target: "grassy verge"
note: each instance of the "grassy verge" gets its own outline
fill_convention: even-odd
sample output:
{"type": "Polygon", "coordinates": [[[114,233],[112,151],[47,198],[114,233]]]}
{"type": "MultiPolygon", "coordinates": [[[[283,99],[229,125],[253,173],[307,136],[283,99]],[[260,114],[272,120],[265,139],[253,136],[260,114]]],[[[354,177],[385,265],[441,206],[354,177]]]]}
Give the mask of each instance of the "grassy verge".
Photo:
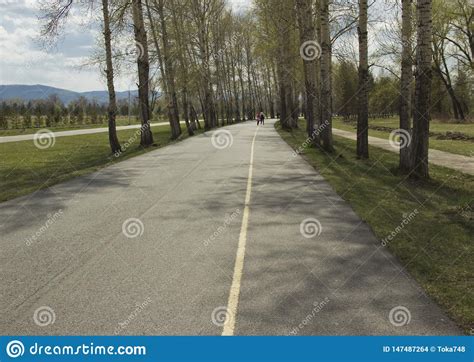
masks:
{"type": "MultiPolygon", "coordinates": [[[[60,137],[56,138],[54,146],[44,149],[38,149],[32,141],[15,142],[0,144],[0,153],[1,157],[0,170],[1,177],[0,202],[4,201],[42,189],[77,176],[92,172],[109,165],[162,147],[171,143],[169,126],[158,126],[152,128],[155,146],[144,149],[139,145],[140,139],[136,129],[118,131],[118,136],[123,148],[125,142],[131,143],[118,158],[111,155],[108,139],[108,133],[102,133],[87,135],[60,137]]],[[[183,128],[183,134],[179,140],[187,138],[187,133],[183,128]]]]}
{"type": "MultiPolygon", "coordinates": [[[[470,156],[474,155],[474,142],[458,140],[444,140],[438,139],[435,135],[430,138],[430,148],[452,153],[461,155],[470,156]]],[[[444,123],[433,121],[430,126],[430,131],[439,133],[454,132],[461,132],[469,136],[474,136],[474,123],[465,124],[444,123]]],[[[386,119],[370,119],[369,124],[374,126],[387,127],[395,129],[399,129],[398,119],[390,118],[386,119]]],[[[332,125],[336,128],[356,133],[355,125],[344,121],[340,118],[335,118],[332,125]]],[[[389,137],[390,131],[386,131],[369,129],[369,136],[386,139],[389,137]]]]}
{"type": "MultiPolygon", "coordinates": [[[[336,151],[333,155],[325,155],[320,151],[313,148],[303,149],[302,156],[321,173],[339,195],[349,202],[357,214],[369,224],[379,239],[384,240],[397,228],[405,217],[416,209],[419,213],[386,245],[391,251],[437,303],[468,333],[474,326],[474,246],[473,239],[474,177],[444,168],[430,165],[431,178],[429,182],[415,184],[406,180],[403,176],[397,174],[398,154],[378,149],[369,160],[363,161],[355,159],[355,141],[335,136],[334,140],[336,151]]],[[[306,138],[304,121],[300,122],[299,129],[292,132],[283,131],[277,123],[277,130],[285,141],[295,149],[303,145],[306,138]]]]}

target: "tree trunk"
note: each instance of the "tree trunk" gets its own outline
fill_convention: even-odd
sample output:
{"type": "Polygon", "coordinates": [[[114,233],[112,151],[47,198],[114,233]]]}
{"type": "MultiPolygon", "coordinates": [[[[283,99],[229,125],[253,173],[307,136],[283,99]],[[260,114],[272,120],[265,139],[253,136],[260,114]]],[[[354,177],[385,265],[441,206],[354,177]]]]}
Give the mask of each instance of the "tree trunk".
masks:
{"type": "Polygon", "coordinates": [[[303,64],[305,80],[305,101],[306,99],[305,113],[307,124],[306,128],[308,137],[316,144],[319,144],[319,137],[314,131],[314,121],[315,117],[318,113],[317,108],[317,103],[315,98],[316,94],[316,64],[317,59],[320,54],[317,44],[314,40],[315,32],[312,16],[312,4],[311,0],[296,0],[297,14],[300,38],[300,48],[303,53],[303,64]],[[303,52],[306,51],[306,56],[303,52]]]}
{"type": "MultiPolygon", "coordinates": [[[[409,135],[411,131],[411,94],[412,72],[412,64],[411,55],[412,49],[411,45],[412,27],[412,0],[402,0],[402,49],[400,93],[400,129],[406,131],[409,135]]],[[[405,174],[410,168],[410,149],[408,144],[406,147],[400,147],[399,170],[405,174]]]]}
{"type": "Polygon", "coordinates": [[[192,121],[196,123],[198,127],[198,129],[201,129],[201,124],[200,124],[198,116],[193,104],[191,104],[191,115],[192,121]]]}
{"type": "Polygon", "coordinates": [[[116,127],[116,120],[117,108],[114,84],[114,76],[112,59],[111,40],[111,35],[108,4],[108,0],[102,0],[102,4],[104,27],[104,37],[106,57],[106,75],[109,99],[108,110],[108,121],[109,143],[113,154],[117,153],[121,151],[121,147],[117,136],[116,127]]]}
{"type": "Polygon", "coordinates": [[[321,134],[322,146],[323,149],[328,152],[333,152],[332,127],[331,98],[330,64],[331,60],[331,48],[329,28],[329,11],[328,0],[320,0],[321,8],[320,15],[321,23],[320,21],[321,31],[321,49],[322,47],[321,61],[321,122],[320,122],[322,130],[321,134]]]}
{"type": "MultiPolygon", "coordinates": [[[[444,82],[444,83],[450,96],[452,102],[454,115],[456,120],[465,121],[464,111],[463,113],[462,107],[457,97],[456,96],[454,89],[452,85],[452,82],[448,67],[444,53],[444,47],[441,52],[441,57],[446,76],[446,82],[444,82]]],[[[443,80],[444,81],[444,77],[443,80]]]]}
{"type": "MultiPolygon", "coordinates": [[[[182,75],[181,84],[181,96],[182,100],[183,112],[185,123],[187,130],[189,136],[193,136],[196,129],[196,124],[192,119],[190,122],[190,114],[188,92],[188,67],[186,58],[185,53],[186,49],[186,45],[183,44],[182,33],[181,29],[183,20],[182,13],[177,9],[173,7],[171,12],[172,18],[173,29],[176,35],[177,49],[180,71],[182,75]]],[[[177,5],[174,2],[173,5],[177,5]]]]}
{"type": "Polygon", "coordinates": [[[226,116],[225,118],[224,101],[225,97],[224,96],[224,91],[222,82],[225,75],[222,71],[221,66],[221,61],[217,59],[216,58],[215,65],[217,78],[217,82],[216,86],[217,90],[217,123],[219,123],[219,119],[221,119],[221,126],[223,126],[226,124],[224,123],[226,116]]]}
{"type": "MultiPolygon", "coordinates": [[[[279,95],[280,93],[279,83],[277,75],[276,68],[274,61],[272,61],[271,64],[271,69],[274,87],[275,87],[275,103],[276,113],[280,113],[278,112],[279,106],[279,101],[277,97],[278,93],[279,95]]],[[[278,114],[276,114],[274,115],[278,117],[278,114]]]]}
{"type": "Polygon", "coordinates": [[[432,0],[417,0],[417,6],[418,32],[417,36],[416,73],[415,102],[412,147],[412,161],[410,177],[417,179],[429,179],[428,155],[429,145],[429,131],[431,96],[431,90],[432,68],[431,64],[432,56],[432,50],[431,46],[432,36],[432,0]]]}
{"type": "Polygon", "coordinates": [[[137,46],[138,87],[138,93],[140,110],[141,124],[141,144],[143,147],[147,147],[153,144],[153,138],[149,122],[151,117],[149,105],[149,67],[148,50],[147,37],[143,19],[142,4],[142,0],[132,0],[132,13],[135,39],[137,46]]]}
{"type": "Polygon", "coordinates": [[[230,63],[227,50],[227,46],[224,42],[222,50],[220,52],[222,53],[221,58],[222,66],[223,86],[223,90],[224,98],[222,101],[224,105],[225,116],[226,118],[226,124],[228,125],[233,123],[232,115],[233,111],[233,100],[231,86],[231,76],[230,63]]]}
{"type": "Polygon", "coordinates": [[[208,39],[209,35],[206,29],[206,22],[207,24],[210,9],[203,3],[199,2],[193,3],[194,16],[197,27],[197,32],[198,46],[201,65],[200,77],[202,90],[204,95],[202,107],[204,119],[204,129],[208,130],[216,126],[216,120],[211,79],[211,74],[208,39]]]}
{"type": "Polygon", "coordinates": [[[271,74],[270,69],[267,64],[266,70],[267,74],[268,90],[268,99],[270,115],[271,118],[275,118],[274,101],[273,86],[271,74]]]}
{"type": "Polygon", "coordinates": [[[367,29],[368,5],[367,0],[359,0],[359,24],[358,28],[359,50],[359,79],[358,102],[357,140],[357,151],[356,153],[358,158],[366,159],[369,157],[368,140],[368,56],[367,29]]]}
{"type": "Polygon", "coordinates": [[[289,116],[288,114],[287,103],[286,86],[284,80],[284,73],[285,71],[282,64],[281,65],[281,60],[279,60],[277,66],[279,85],[280,108],[279,109],[280,116],[280,120],[282,128],[288,130],[292,130],[288,120],[289,116]]]}
{"type": "MultiPolygon", "coordinates": [[[[316,62],[316,90],[315,99],[318,105],[317,109],[317,113],[315,115],[315,121],[317,124],[318,130],[321,126],[322,115],[321,98],[321,64],[320,58],[318,62],[316,62]]],[[[315,0],[315,14],[316,18],[315,22],[316,32],[316,39],[318,44],[322,45],[321,30],[321,7],[320,0],[315,0]]],[[[321,136],[319,131],[318,137],[321,136]]],[[[322,56],[322,47],[321,49],[321,54],[322,56]]],[[[321,140],[318,141],[321,142],[321,140]]]]}
{"type": "Polygon", "coordinates": [[[288,23],[293,20],[292,17],[291,8],[286,1],[275,1],[275,12],[280,15],[279,19],[276,23],[276,27],[278,44],[278,54],[277,67],[280,96],[280,117],[282,128],[289,130],[297,126],[294,119],[295,113],[293,98],[293,93],[292,80],[294,75],[293,72],[293,65],[291,57],[292,48],[291,39],[289,32],[288,23]]]}
{"type": "Polygon", "coordinates": [[[173,64],[170,54],[170,47],[169,43],[166,23],[164,13],[164,4],[163,0],[158,0],[157,8],[160,20],[163,46],[163,64],[164,62],[166,80],[168,93],[167,98],[170,117],[169,121],[171,129],[172,139],[177,139],[181,134],[181,130],[179,116],[178,104],[175,83],[175,76],[173,64]]]}
{"type": "Polygon", "coordinates": [[[190,121],[189,114],[189,110],[188,95],[186,86],[184,86],[182,90],[182,102],[184,115],[185,123],[188,133],[189,137],[194,135],[195,125],[194,121],[190,121]]]}
{"type": "Polygon", "coordinates": [[[237,122],[240,122],[240,111],[239,98],[238,94],[236,76],[235,67],[235,63],[234,58],[231,53],[230,57],[232,72],[232,81],[233,89],[235,104],[235,118],[237,122]]]}
{"type": "MultiPolygon", "coordinates": [[[[286,86],[288,90],[287,93],[287,106],[290,112],[289,119],[289,124],[291,128],[298,128],[299,106],[297,84],[295,80],[295,76],[294,73],[287,72],[286,75],[286,86]]],[[[294,64],[287,63],[287,69],[291,69],[294,64]]],[[[287,51],[290,52],[290,50],[287,51]]]]}
{"type": "Polygon", "coordinates": [[[255,105],[255,97],[252,93],[251,73],[251,65],[250,44],[247,44],[251,41],[249,40],[248,40],[245,47],[245,53],[247,72],[247,78],[248,96],[249,94],[248,103],[249,108],[248,110],[247,119],[251,119],[255,116],[256,112],[255,105]]]}
{"type": "Polygon", "coordinates": [[[239,67],[238,70],[239,82],[241,91],[242,107],[242,115],[244,122],[247,118],[246,117],[246,104],[245,91],[243,77],[242,71],[243,72],[241,67],[239,67]]]}

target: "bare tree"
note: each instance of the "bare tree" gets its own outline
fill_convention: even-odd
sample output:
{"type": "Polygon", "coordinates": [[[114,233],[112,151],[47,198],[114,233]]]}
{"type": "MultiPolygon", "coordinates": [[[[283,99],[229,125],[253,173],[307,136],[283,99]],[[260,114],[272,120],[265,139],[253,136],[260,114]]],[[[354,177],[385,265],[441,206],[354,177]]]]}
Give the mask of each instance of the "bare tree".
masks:
{"type": "Polygon", "coordinates": [[[416,65],[416,75],[414,118],[412,143],[412,160],[410,177],[417,179],[425,179],[429,178],[428,154],[429,146],[429,131],[431,96],[432,64],[432,0],[417,0],[417,18],[418,23],[416,65]]]}
{"type": "MultiPolygon", "coordinates": [[[[116,117],[117,109],[114,82],[114,73],[112,59],[111,34],[109,12],[109,5],[108,0],[102,0],[104,48],[105,46],[106,66],[105,71],[106,75],[109,99],[108,110],[108,130],[109,142],[112,153],[120,152],[121,148],[117,135],[116,128],[116,117]]],[[[42,35],[48,37],[54,37],[58,35],[61,26],[67,19],[73,4],[73,0],[58,0],[51,2],[41,2],[43,15],[43,19],[45,23],[42,30],[42,35]]],[[[86,5],[93,6],[94,1],[90,0],[86,5]]]]}
{"type": "Polygon", "coordinates": [[[185,8],[180,1],[169,2],[171,8],[170,12],[172,24],[172,31],[174,32],[176,44],[175,45],[175,53],[177,54],[178,64],[178,71],[177,73],[181,75],[179,85],[181,96],[182,110],[189,137],[190,136],[194,135],[194,130],[196,129],[196,125],[195,121],[190,119],[190,104],[189,79],[190,81],[189,61],[186,56],[187,46],[187,42],[184,40],[188,38],[187,34],[189,30],[189,26],[185,27],[184,16],[184,10],[185,8]]]}
{"type": "Polygon", "coordinates": [[[138,54],[137,58],[138,76],[138,87],[141,124],[141,140],[140,144],[144,147],[147,147],[153,144],[153,137],[151,132],[150,121],[151,116],[149,104],[149,61],[147,36],[143,18],[142,0],[132,0],[132,14],[135,40],[137,47],[138,54]]]}
{"type": "Polygon", "coordinates": [[[306,107],[307,133],[309,138],[313,140],[314,143],[319,144],[319,137],[316,136],[314,129],[315,118],[318,113],[316,94],[316,64],[319,53],[318,45],[315,39],[315,33],[314,24],[312,18],[312,4],[311,0],[296,0],[297,16],[299,29],[301,48],[303,52],[305,49],[314,51],[314,53],[306,54],[309,56],[303,56],[303,63],[305,80],[306,102],[306,107]]]}
{"type": "Polygon", "coordinates": [[[106,75],[109,99],[108,110],[108,126],[109,142],[112,153],[116,153],[122,150],[117,136],[116,127],[116,118],[117,110],[116,97],[114,83],[114,73],[112,59],[111,34],[110,25],[108,0],[102,0],[103,19],[104,27],[104,38],[106,58],[106,67],[105,71],[106,75]]]}
{"type": "Polygon", "coordinates": [[[321,48],[322,48],[321,59],[321,124],[326,124],[326,126],[322,128],[321,136],[323,149],[327,152],[333,152],[332,125],[331,96],[331,72],[330,74],[331,52],[330,34],[329,23],[329,0],[320,0],[320,14],[321,48]]]}
{"type": "Polygon", "coordinates": [[[191,2],[190,9],[197,36],[197,44],[200,63],[200,71],[199,71],[202,95],[201,102],[203,111],[205,127],[206,130],[213,128],[217,125],[217,119],[214,100],[214,94],[212,84],[212,74],[210,60],[210,25],[220,14],[224,7],[224,3],[220,0],[199,0],[191,2]]]}
{"type": "Polygon", "coordinates": [[[167,99],[169,111],[172,139],[178,138],[181,134],[181,129],[179,121],[179,114],[178,105],[175,82],[175,75],[173,63],[170,54],[170,45],[164,11],[164,0],[158,0],[157,5],[155,0],[159,16],[161,27],[161,31],[163,47],[163,60],[165,71],[165,81],[167,84],[167,99]]]}
{"type": "MultiPolygon", "coordinates": [[[[401,63],[400,100],[400,129],[406,131],[407,135],[411,133],[411,91],[413,75],[412,74],[412,48],[411,44],[412,32],[412,0],[402,0],[402,58],[401,63]]],[[[405,147],[400,147],[400,152],[399,167],[401,172],[407,172],[410,168],[410,152],[409,143],[405,147]]]]}
{"type": "Polygon", "coordinates": [[[359,66],[358,107],[357,134],[357,149],[356,153],[358,158],[365,159],[369,157],[368,140],[368,74],[368,33],[367,29],[368,13],[368,4],[367,0],[359,0],[359,22],[358,29],[359,51],[359,66]]]}
{"type": "Polygon", "coordinates": [[[457,96],[453,86],[453,82],[446,55],[446,41],[444,37],[436,37],[433,40],[433,59],[434,61],[433,68],[435,72],[439,77],[445,87],[448,94],[451,99],[453,113],[456,120],[464,121],[465,119],[463,108],[457,96]]]}

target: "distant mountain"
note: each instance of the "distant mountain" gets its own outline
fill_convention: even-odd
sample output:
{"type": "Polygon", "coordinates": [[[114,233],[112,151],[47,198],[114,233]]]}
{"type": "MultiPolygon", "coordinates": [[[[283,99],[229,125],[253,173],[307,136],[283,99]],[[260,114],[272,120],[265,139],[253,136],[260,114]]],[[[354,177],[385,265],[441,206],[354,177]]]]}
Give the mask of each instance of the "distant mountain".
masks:
{"type": "MultiPolygon", "coordinates": [[[[74,100],[75,100],[82,96],[90,100],[95,100],[99,103],[108,103],[108,91],[102,91],[78,92],[37,84],[39,85],[0,85],[0,101],[11,99],[20,99],[26,101],[40,99],[47,99],[50,95],[55,94],[60,98],[63,103],[67,104],[74,100]]],[[[116,92],[117,100],[128,99],[128,91],[116,92]]],[[[130,92],[131,97],[136,97],[138,93],[137,89],[130,92]]]]}

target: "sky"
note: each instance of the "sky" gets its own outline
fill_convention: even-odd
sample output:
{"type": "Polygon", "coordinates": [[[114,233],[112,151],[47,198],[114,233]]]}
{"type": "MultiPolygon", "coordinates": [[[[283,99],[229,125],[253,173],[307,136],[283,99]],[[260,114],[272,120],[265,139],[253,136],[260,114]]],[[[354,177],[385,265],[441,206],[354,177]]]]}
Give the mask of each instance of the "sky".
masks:
{"type": "MultiPolygon", "coordinates": [[[[0,84],[40,84],[77,91],[106,90],[106,85],[97,65],[87,65],[98,48],[97,41],[101,36],[96,16],[101,12],[100,8],[95,9],[94,14],[86,13],[81,9],[73,10],[60,38],[53,47],[45,47],[40,38],[39,0],[0,0],[0,84]]],[[[127,70],[122,70],[116,81],[116,90],[126,90],[136,88],[134,78],[127,70]]],[[[250,5],[250,0],[228,0],[236,11],[246,10],[250,5]]]]}

